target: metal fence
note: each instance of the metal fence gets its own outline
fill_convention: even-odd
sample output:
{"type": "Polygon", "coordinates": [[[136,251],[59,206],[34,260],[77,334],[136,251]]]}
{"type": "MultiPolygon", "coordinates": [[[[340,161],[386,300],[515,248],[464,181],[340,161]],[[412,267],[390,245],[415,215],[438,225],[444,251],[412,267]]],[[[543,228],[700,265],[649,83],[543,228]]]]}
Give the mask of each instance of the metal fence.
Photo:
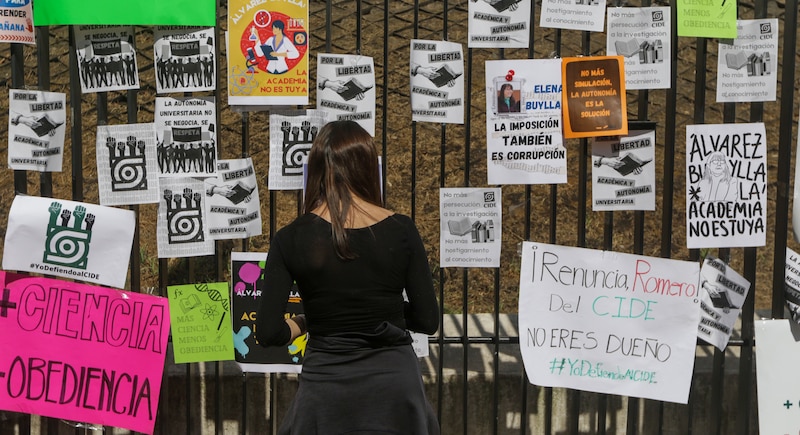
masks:
{"type": "MultiPolygon", "coordinates": [[[[609,6],[670,6],[673,19],[671,88],[627,93],[629,120],[655,124],[658,184],[656,212],[593,212],[589,207],[589,148],[586,139],[567,141],[569,182],[563,185],[503,185],[503,250],[500,269],[438,269],[438,187],[486,187],[484,65],[485,60],[605,55],[605,34],[540,28],[538,22],[540,3],[531,8],[530,49],[466,49],[468,1],[331,0],[310,2],[310,56],[320,53],[360,54],[374,57],[377,83],[376,141],[384,157],[386,206],[414,217],[428,249],[446,325],[431,341],[432,356],[425,364],[429,398],[438,411],[444,434],[662,433],[745,434],[757,432],[754,367],[754,321],[756,307],[777,318],[784,317],[783,289],[785,249],[789,243],[788,224],[796,80],[797,0],[739,2],[739,19],[775,17],[781,22],[778,102],[739,104],[714,102],[717,40],[676,37],[676,2],[610,2],[609,6]],[[518,358],[519,336],[513,328],[517,302],[520,242],[526,240],[696,261],[701,253],[686,248],[681,205],[684,185],[682,135],[686,124],[760,122],[768,126],[768,245],[762,248],[722,249],[717,253],[753,284],[741,316],[741,327],[724,352],[698,342],[698,362],[688,406],[529,385],[518,358]],[[460,41],[465,46],[466,124],[411,123],[409,104],[409,39],[460,41]]],[[[94,155],[94,139],[97,125],[152,122],[155,92],[151,28],[138,26],[136,37],[141,90],[82,95],[77,68],[74,35],[69,27],[36,28],[36,47],[13,44],[0,60],[6,87],[65,92],[70,106],[65,161],[71,171],[35,174],[8,170],[0,219],[6,220],[13,193],[98,202],[96,170],[84,157],[94,155]]],[[[230,251],[267,251],[270,235],[300,213],[299,194],[266,190],[268,143],[268,111],[236,111],[227,105],[224,48],[219,53],[217,102],[220,130],[220,158],[252,157],[263,179],[261,204],[268,223],[263,235],[239,242],[217,242],[215,256],[186,259],[157,259],[155,244],[156,205],[131,206],[138,216],[127,289],[165,295],[167,285],[227,279],[230,251]]],[[[220,363],[173,365],[168,355],[156,434],[242,433],[273,433],[296,385],[292,376],[243,374],[232,365],[220,363]]],[[[84,433],[90,430],[53,419],[0,411],[0,433],[84,433]]],[[[217,36],[223,42],[227,18],[226,3],[220,0],[217,36]]],[[[7,98],[0,110],[7,117],[7,98]]],[[[107,427],[111,433],[128,433],[107,427]]]]}

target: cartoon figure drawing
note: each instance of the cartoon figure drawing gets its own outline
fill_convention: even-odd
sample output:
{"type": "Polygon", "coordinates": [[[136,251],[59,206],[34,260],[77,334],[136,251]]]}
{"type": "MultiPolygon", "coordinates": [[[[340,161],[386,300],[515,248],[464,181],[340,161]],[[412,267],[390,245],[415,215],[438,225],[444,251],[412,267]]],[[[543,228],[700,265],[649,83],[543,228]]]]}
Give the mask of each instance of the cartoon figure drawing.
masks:
{"type": "Polygon", "coordinates": [[[286,73],[289,69],[286,59],[297,59],[301,55],[294,45],[285,35],[285,25],[283,21],[275,20],[272,25],[273,36],[269,37],[265,42],[262,42],[258,31],[255,26],[251,28],[251,35],[250,39],[256,41],[254,53],[248,52],[248,65],[255,59],[250,59],[254,55],[264,57],[268,60],[266,68],[269,73],[276,74],[281,74],[286,73]]]}
{"type": "Polygon", "coordinates": [[[714,152],[707,157],[702,179],[698,182],[696,187],[699,199],[703,201],[735,201],[738,195],[738,188],[737,183],[732,175],[725,156],[720,152],[714,152]]]}

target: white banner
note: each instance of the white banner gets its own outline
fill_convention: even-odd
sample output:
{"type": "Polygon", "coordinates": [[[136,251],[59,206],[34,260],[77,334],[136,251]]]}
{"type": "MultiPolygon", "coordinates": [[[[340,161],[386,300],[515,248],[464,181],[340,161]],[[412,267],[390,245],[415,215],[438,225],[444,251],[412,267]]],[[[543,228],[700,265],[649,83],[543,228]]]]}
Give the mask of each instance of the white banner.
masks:
{"type": "Polygon", "coordinates": [[[29,196],[15,196],[9,212],[8,228],[6,233],[2,266],[5,270],[24,271],[52,275],[119,288],[123,288],[125,284],[136,222],[134,211],[66,200],[29,196]]]}
{"type": "Polygon", "coordinates": [[[794,371],[800,364],[800,327],[786,319],[777,319],[773,320],[755,320],[756,358],[756,379],[757,385],[759,434],[800,434],[800,400],[797,395],[800,390],[800,378],[794,371]]]}
{"type": "Polygon", "coordinates": [[[699,314],[698,284],[699,268],[698,263],[528,242],[523,242],[520,281],[519,316],[520,346],[526,371],[531,383],[542,386],[561,387],[687,404],[693,370],[699,314]]]}

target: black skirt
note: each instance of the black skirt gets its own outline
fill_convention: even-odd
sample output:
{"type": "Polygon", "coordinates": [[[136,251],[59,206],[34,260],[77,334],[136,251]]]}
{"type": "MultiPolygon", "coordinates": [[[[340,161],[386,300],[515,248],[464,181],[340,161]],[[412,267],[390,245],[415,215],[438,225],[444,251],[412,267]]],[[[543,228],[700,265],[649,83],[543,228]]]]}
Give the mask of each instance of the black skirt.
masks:
{"type": "Polygon", "coordinates": [[[308,341],[297,393],[278,431],[279,435],[399,434],[406,435],[438,435],[440,431],[435,414],[425,395],[417,358],[411,345],[411,336],[405,331],[385,321],[374,334],[349,334],[321,337],[311,337],[308,341]]]}

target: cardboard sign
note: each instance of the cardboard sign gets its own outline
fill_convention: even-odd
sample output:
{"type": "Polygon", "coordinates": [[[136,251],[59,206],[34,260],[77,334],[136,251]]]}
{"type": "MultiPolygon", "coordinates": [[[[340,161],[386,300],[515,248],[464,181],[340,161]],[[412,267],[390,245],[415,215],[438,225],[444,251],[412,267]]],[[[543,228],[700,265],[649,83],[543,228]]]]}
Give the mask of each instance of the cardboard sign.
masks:
{"type": "Polygon", "coordinates": [[[170,309],[171,329],[175,363],[234,360],[234,353],[231,320],[229,315],[230,305],[228,283],[207,283],[172,286],[167,287],[170,309]]]}
{"type": "Polygon", "coordinates": [[[165,298],[51,279],[18,275],[0,271],[0,282],[3,290],[0,296],[0,361],[0,409],[125,428],[149,434],[153,433],[157,411],[169,332],[169,308],[165,298]]]}
{"type": "Polygon", "coordinates": [[[543,386],[561,387],[687,404],[693,370],[699,314],[698,284],[699,268],[698,263],[528,242],[523,242],[520,281],[519,317],[520,344],[525,370],[532,384],[543,386]]]}
{"type": "Polygon", "coordinates": [[[11,206],[5,240],[2,267],[7,270],[26,271],[75,279],[120,288],[124,287],[127,275],[135,224],[135,216],[133,211],[65,200],[27,196],[16,196],[11,206]]]}
{"type": "Polygon", "coordinates": [[[596,56],[592,57],[564,58],[562,62],[563,86],[564,134],[566,138],[580,138],[597,136],[624,135],[628,134],[626,96],[624,74],[624,62],[622,56],[596,56]]]}

